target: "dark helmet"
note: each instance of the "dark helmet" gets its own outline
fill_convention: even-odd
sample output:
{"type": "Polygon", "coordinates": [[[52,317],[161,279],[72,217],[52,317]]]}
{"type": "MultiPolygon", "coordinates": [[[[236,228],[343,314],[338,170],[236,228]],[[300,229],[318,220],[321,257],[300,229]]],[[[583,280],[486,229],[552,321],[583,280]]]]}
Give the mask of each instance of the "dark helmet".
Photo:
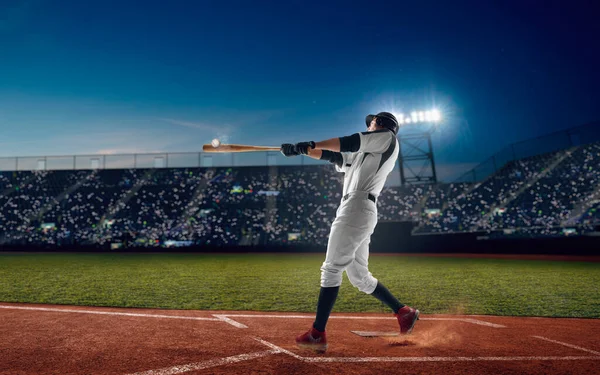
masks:
{"type": "Polygon", "coordinates": [[[395,116],[388,112],[381,112],[376,115],[369,114],[366,118],[366,126],[369,127],[372,120],[376,118],[377,125],[384,127],[391,130],[395,134],[397,134],[399,127],[398,122],[395,116]]]}

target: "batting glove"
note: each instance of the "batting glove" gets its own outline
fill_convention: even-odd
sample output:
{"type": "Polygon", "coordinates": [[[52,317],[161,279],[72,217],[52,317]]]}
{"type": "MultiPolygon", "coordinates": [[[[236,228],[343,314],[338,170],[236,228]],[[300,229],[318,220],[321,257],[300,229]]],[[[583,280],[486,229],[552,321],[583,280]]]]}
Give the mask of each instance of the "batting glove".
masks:
{"type": "Polygon", "coordinates": [[[296,147],[296,145],[292,144],[282,144],[280,150],[283,155],[287,157],[290,157],[299,155],[299,153],[296,147]]]}
{"type": "Polygon", "coordinates": [[[295,146],[299,154],[305,155],[309,154],[308,153],[309,148],[314,149],[315,147],[315,142],[313,141],[309,141],[311,142],[304,142],[296,143],[296,145],[295,146]]]}

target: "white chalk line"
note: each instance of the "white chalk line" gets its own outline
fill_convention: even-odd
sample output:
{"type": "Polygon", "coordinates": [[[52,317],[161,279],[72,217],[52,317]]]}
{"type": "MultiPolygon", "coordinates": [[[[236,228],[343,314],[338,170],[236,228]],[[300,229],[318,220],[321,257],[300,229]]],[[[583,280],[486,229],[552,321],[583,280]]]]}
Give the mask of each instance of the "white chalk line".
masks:
{"type": "MultiPolygon", "coordinates": [[[[597,356],[524,356],[502,357],[303,357],[259,338],[254,339],[272,349],[268,351],[250,353],[189,364],[136,373],[132,375],[170,375],[240,362],[275,354],[283,353],[305,362],[443,362],[472,361],[527,361],[540,360],[544,361],[561,360],[600,360],[600,352],[539,336],[532,337],[590,353],[597,356]]],[[[67,309],[0,305],[2,309],[91,314],[115,316],[125,316],[208,321],[222,321],[239,328],[248,328],[247,326],[232,319],[229,317],[250,318],[267,318],[312,319],[313,315],[266,315],[244,314],[213,314],[214,318],[133,313],[67,309]]],[[[470,318],[421,318],[421,320],[444,321],[459,321],[498,328],[504,328],[505,326],[470,318]]],[[[386,317],[332,316],[333,319],[371,319],[375,320],[394,319],[386,317]]]]}
{"type": "MultiPolygon", "coordinates": [[[[501,357],[303,357],[259,338],[255,338],[255,340],[272,349],[267,351],[243,354],[229,357],[141,372],[136,373],[132,375],[167,375],[176,374],[245,361],[280,353],[286,354],[292,357],[305,362],[449,362],[472,361],[544,361],[567,360],[600,360],[600,352],[539,336],[532,337],[590,353],[597,356],[523,356],[501,357]]],[[[232,319],[229,317],[250,318],[269,318],[312,319],[313,315],[266,315],[244,314],[213,314],[214,318],[134,313],[48,308],[0,305],[2,309],[91,314],[115,316],[124,316],[158,318],[209,321],[222,321],[239,328],[248,328],[247,326],[232,319]]],[[[430,320],[434,321],[447,320],[460,321],[498,328],[502,328],[506,326],[469,318],[421,318],[421,320],[430,320]]],[[[335,319],[372,319],[376,320],[391,319],[386,317],[331,316],[335,319]]]]}
{"type": "Polygon", "coordinates": [[[305,357],[303,360],[307,362],[325,362],[330,363],[334,362],[347,363],[374,362],[473,362],[496,361],[552,361],[575,360],[600,360],[600,357],[590,356],[514,356],[510,357],[305,357]]]}
{"type": "Polygon", "coordinates": [[[268,356],[281,353],[284,353],[301,360],[301,357],[274,344],[263,340],[260,338],[256,337],[253,339],[271,348],[271,350],[260,352],[249,353],[222,358],[187,364],[139,372],[134,373],[129,375],[172,375],[215,367],[221,366],[268,356]]]}
{"type": "MultiPolygon", "coordinates": [[[[265,314],[261,315],[245,314],[213,314],[214,318],[202,317],[180,316],[155,314],[135,313],[115,312],[88,310],[62,309],[54,308],[11,306],[0,305],[1,309],[9,309],[52,312],[73,313],[81,313],[103,315],[142,317],[156,318],[177,319],[207,321],[222,321],[238,328],[247,328],[249,327],[230,318],[267,318],[300,319],[314,319],[314,315],[273,315],[265,314]]],[[[502,325],[469,318],[443,318],[423,317],[419,320],[428,321],[458,321],[496,328],[506,328],[502,325]]],[[[396,319],[391,317],[331,316],[330,319],[344,319],[367,320],[385,320],[396,319]]]]}
{"type": "Polygon", "coordinates": [[[567,343],[555,340],[540,336],[532,336],[532,337],[554,343],[568,347],[586,352],[600,356],[600,352],[588,349],[582,347],[567,343]]]}
{"type": "Polygon", "coordinates": [[[273,350],[277,350],[279,353],[283,353],[293,357],[300,360],[305,360],[305,358],[299,355],[287,350],[280,347],[274,344],[257,337],[256,336],[255,340],[273,349],[273,350]]]}
{"type": "Polygon", "coordinates": [[[184,316],[162,315],[152,314],[136,313],[114,312],[105,311],[83,310],[66,309],[52,308],[32,307],[14,306],[8,306],[0,305],[0,308],[4,309],[8,309],[38,311],[52,312],[71,313],[78,313],[91,314],[115,316],[121,316],[142,317],[155,318],[178,319],[192,320],[209,321],[219,321],[222,320],[217,318],[199,317],[184,316]]]}
{"type": "Polygon", "coordinates": [[[283,353],[293,357],[301,361],[315,363],[315,362],[328,363],[336,362],[345,363],[376,362],[465,362],[488,361],[535,361],[590,360],[600,360],[600,356],[518,356],[496,357],[304,357],[282,348],[265,340],[256,337],[255,340],[279,353],[283,353]]]}
{"type": "Polygon", "coordinates": [[[244,329],[247,328],[248,328],[248,326],[229,318],[225,315],[215,314],[212,315],[217,318],[217,319],[225,322],[235,327],[244,329]]]}
{"type": "MultiPolygon", "coordinates": [[[[267,315],[253,314],[220,314],[219,316],[230,318],[260,318],[289,319],[314,319],[314,315],[273,315],[265,314],[267,315]]],[[[420,320],[425,321],[458,321],[463,322],[496,328],[506,328],[506,326],[471,318],[463,318],[421,317],[420,320]]],[[[388,320],[397,319],[392,317],[348,316],[330,316],[330,319],[343,319],[366,320],[388,320]]]]}
{"type": "Polygon", "coordinates": [[[175,366],[152,370],[149,370],[141,372],[137,372],[130,375],[171,375],[194,371],[231,364],[263,357],[279,353],[277,350],[269,350],[267,351],[249,353],[205,361],[175,366]]]}

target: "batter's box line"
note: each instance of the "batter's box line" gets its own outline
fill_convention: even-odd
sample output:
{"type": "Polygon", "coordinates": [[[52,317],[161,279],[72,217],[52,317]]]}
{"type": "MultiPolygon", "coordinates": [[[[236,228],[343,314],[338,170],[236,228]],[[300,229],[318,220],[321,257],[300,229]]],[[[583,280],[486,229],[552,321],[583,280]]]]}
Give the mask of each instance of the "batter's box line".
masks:
{"type": "Polygon", "coordinates": [[[378,362],[471,362],[494,361],[560,361],[591,360],[600,360],[600,356],[519,356],[497,357],[304,357],[282,348],[272,343],[255,336],[255,340],[270,348],[275,352],[286,354],[294,358],[304,362],[317,363],[355,363],[378,362]]]}
{"type": "Polygon", "coordinates": [[[272,349],[267,351],[248,353],[221,358],[214,359],[205,361],[174,366],[137,372],[129,375],[172,375],[201,370],[216,367],[247,361],[272,355],[281,353],[280,351],[272,349]]]}
{"type": "Polygon", "coordinates": [[[218,314],[214,314],[211,316],[213,316],[219,320],[229,324],[235,327],[240,328],[248,328],[248,326],[229,318],[228,317],[227,315],[218,314]]]}
{"type": "MultiPolygon", "coordinates": [[[[314,319],[314,316],[310,315],[272,315],[268,314],[264,315],[252,314],[213,314],[214,317],[238,328],[248,328],[247,326],[230,318],[262,318],[285,319],[314,319]]],[[[420,320],[425,321],[457,321],[479,325],[495,328],[506,328],[506,326],[500,324],[492,323],[472,318],[455,318],[425,317],[421,317],[420,320]]],[[[366,320],[391,320],[396,318],[385,317],[339,316],[330,316],[330,319],[343,319],[366,320]]]]}

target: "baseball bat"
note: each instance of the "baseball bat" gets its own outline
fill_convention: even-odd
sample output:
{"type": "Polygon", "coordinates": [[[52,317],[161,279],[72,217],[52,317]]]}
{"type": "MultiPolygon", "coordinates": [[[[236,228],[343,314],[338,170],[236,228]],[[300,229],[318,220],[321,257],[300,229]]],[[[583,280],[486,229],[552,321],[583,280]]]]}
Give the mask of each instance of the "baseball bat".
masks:
{"type": "Polygon", "coordinates": [[[240,145],[238,144],[221,144],[217,147],[212,146],[212,144],[204,144],[202,148],[204,152],[211,153],[232,153],[247,152],[270,151],[280,151],[281,147],[267,146],[240,145]]]}

